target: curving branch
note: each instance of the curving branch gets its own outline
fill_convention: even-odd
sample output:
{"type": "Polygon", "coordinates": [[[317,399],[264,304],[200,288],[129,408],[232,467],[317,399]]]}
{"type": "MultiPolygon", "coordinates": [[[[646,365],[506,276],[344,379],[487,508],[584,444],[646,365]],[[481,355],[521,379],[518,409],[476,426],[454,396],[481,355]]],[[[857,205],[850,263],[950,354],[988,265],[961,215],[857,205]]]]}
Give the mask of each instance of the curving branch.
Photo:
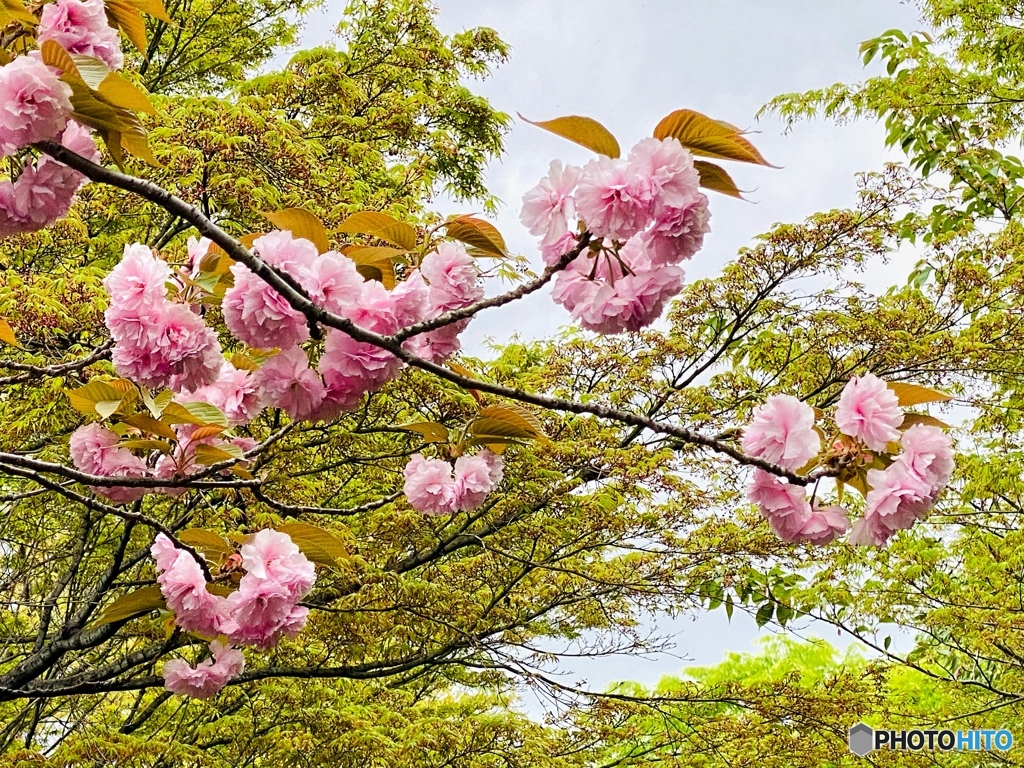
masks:
{"type": "MultiPolygon", "coordinates": [[[[733,445],[689,429],[616,408],[584,403],[531,393],[461,375],[442,365],[420,358],[404,349],[399,335],[387,336],[368,331],[345,318],[331,313],[314,303],[293,278],[276,270],[246,248],[213,222],[197,208],[153,183],[94,163],[54,142],[41,142],[35,147],[94,181],[110,185],[138,195],[191,223],[203,235],[210,238],[232,258],[246,266],[285,298],[293,308],[305,315],[309,322],[344,332],[354,339],[390,352],[404,362],[463,388],[507,398],[553,411],[589,415],[641,429],[672,436],[682,443],[703,447],[730,457],[741,464],[759,468],[786,479],[793,484],[805,486],[814,480],[762,459],[747,455],[733,445]]],[[[500,306],[504,301],[497,296],[490,305],[500,306]]],[[[589,234],[583,234],[579,240],[589,240],[589,234]]]]}

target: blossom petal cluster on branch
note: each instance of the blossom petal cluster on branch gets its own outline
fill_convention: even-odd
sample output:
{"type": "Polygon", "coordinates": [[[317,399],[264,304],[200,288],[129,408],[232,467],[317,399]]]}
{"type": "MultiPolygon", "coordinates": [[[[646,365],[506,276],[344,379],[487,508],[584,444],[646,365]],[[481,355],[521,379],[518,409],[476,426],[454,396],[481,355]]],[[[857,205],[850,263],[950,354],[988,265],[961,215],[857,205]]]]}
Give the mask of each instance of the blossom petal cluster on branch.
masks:
{"type": "Polygon", "coordinates": [[[425,514],[436,515],[448,514],[458,511],[470,511],[479,507],[495,487],[500,484],[503,476],[503,462],[501,457],[484,448],[479,454],[459,457],[454,466],[441,459],[427,459],[421,454],[414,454],[404,469],[405,481],[403,490],[412,508],[425,514]]]}
{"type": "MultiPolygon", "coordinates": [[[[775,395],[756,410],[744,433],[742,447],[748,455],[764,459],[791,471],[801,470],[815,459],[836,461],[841,467],[837,480],[852,482],[861,472],[866,486],[864,516],[855,522],[848,541],[855,544],[884,545],[896,531],[907,529],[928,514],[938,495],[952,477],[953,455],[950,437],[938,426],[915,423],[901,433],[906,417],[895,392],[882,380],[870,373],[850,380],[841,394],[835,413],[836,436],[824,457],[821,453],[821,441],[814,409],[789,395],[775,395]]],[[[845,533],[849,526],[848,510],[839,505],[821,506],[813,496],[808,499],[804,488],[761,468],[755,470],[747,494],[781,539],[792,542],[826,543],[845,533]]]]}
{"type": "Polygon", "coordinates": [[[525,195],[520,218],[532,234],[541,236],[541,254],[546,264],[555,265],[575,245],[574,231],[586,229],[596,238],[592,247],[569,263],[555,278],[553,299],[568,310],[584,328],[603,334],[637,331],[659,318],[667,302],[681,291],[685,274],[678,263],[691,257],[702,247],[710,216],[707,197],[699,191],[700,179],[691,154],[676,138],[647,138],[636,144],[627,159],[598,158],[582,168],[564,167],[559,161],[551,164],[548,176],[525,195]]]}
{"type": "Polygon", "coordinates": [[[156,564],[158,584],[177,625],[186,631],[208,638],[225,637],[226,643],[215,639],[210,644],[212,659],[193,667],[180,660],[166,662],[163,672],[167,690],[200,698],[212,696],[244,668],[244,658],[236,646],[249,646],[266,651],[285,638],[295,637],[305,625],[309,610],[298,604],[315,583],[315,568],[286,533],[265,529],[251,536],[240,548],[241,566],[245,571],[236,588],[227,596],[211,593],[199,563],[191,553],[179,548],[164,534],[159,534],[151,549],[156,564]]]}

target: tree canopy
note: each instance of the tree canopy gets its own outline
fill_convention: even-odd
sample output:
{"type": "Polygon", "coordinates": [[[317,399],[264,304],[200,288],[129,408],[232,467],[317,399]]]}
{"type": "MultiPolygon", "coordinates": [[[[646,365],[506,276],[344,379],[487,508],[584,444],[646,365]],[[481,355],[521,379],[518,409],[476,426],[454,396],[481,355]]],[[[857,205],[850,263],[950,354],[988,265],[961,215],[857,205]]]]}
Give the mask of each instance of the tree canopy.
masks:
{"type": "MultiPolygon", "coordinates": [[[[575,195],[579,229],[537,224],[544,262],[513,254],[485,216],[440,217],[429,208],[441,191],[493,212],[483,167],[500,152],[509,120],[467,86],[510,55],[498,32],[483,28],[445,36],[426,0],[355,0],[344,11],[339,46],[297,52],[280,71],[270,67],[312,2],[106,0],[104,15],[126,40],[123,75],[94,55],[46,40],[46,7],[0,5],[0,74],[32,49],[72,95],[70,121],[96,131],[102,156],[52,132],[3,151],[12,183],[54,164],[84,185],[66,216],[1,235],[0,377],[0,756],[12,765],[379,766],[533,767],[855,765],[845,734],[858,719],[879,727],[1016,727],[1024,668],[1020,621],[1024,347],[1020,137],[1020,10],[1010,2],[921,0],[925,32],[887,31],[861,48],[887,72],[864,82],[775,97],[763,110],[788,120],[880,118],[907,160],[861,176],[857,205],[774,226],[712,277],[683,284],[665,248],[698,250],[707,224],[705,190],[739,196],[732,174],[766,161],[733,125],[678,108],[628,154],[598,122],[577,115],[536,123],[601,155],[587,168],[554,171],[524,202],[565,216],[564,199],[575,195]],[[641,616],[743,610],[782,634],[759,652],[666,678],[652,690],[626,680],[606,691],[589,690],[556,674],[562,657],[637,654],[660,649],[641,616]],[[221,363],[280,397],[238,418],[198,396],[203,386],[158,386],[126,374],[124,324],[152,323],[132,307],[130,264],[159,276],[144,287],[153,312],[179,313],[209,336],[221,363]],[[256,641],[218,615],[210,632],[187,625],[167,574],[180,567],[199,573],[202,603],[233,606],[259,571],[251,552],[265,530],[298,547],[287,567],[317,575],[287,599],[304,628],[256,641]],[[489,358],[437,353],[480,311],[499,311],[548,284],[583,327],[542,343],[505,342],[489,358]],[[866,547],[839,538],[878,511],[881,481],[901,466],[913,428],[955,445],[955,470],[922,491],[911,516],[866,547]],[[374,302],[439,289],[442,257],[450,291],[473,295],[389,326],[371,308],[348,305],[306,274],[328,263],[374,302]],[[599,172],[631,191],[630,172],[660,186],[641,223],[620,200],[606,217],[580,187],[599,172]],[[248,648],[243,662],[206,699],[177,696],[167,669],[208,670],[228,645],[248,648]],[[363,372],[388,371],[327,413],[300,398],[354,377],[322,363],[346,343],[363,372]],[[877,377],[882,394],[864,400],[899,415],[883,440],[843,424],[853,387],[877,377]],[[880,296],[866,290],[858,276],[911,250],[918,265],[880,296]],[[755,490],[759,481],[798,495],[808,514],[796,529],[755,490]],[[254,330],[236,320],[248,301],[280,299],[274,321],[254,330]],[[791,639],[826,625],[859,643],[841,654],[822,641],[791,639]],[[547,721],[528,717],[516,701],[528,689],[551,704],[547,721]],[[782,407],[796,408],[788,427],[795,439],[771,437],[782,407]],[[476,277],[510,280],[511,287],[484,297],[476,277]],[[642,323],[621,314],[647,297],[642,323]],[[289,331],[297,344],[257,343],[289,331]]],[[[934,765],[937,755],[877,752],[876,765],[934,765]]],[[[978,754],[942,754],[943,765],[978,765],[978,754]]],[[[1013,752],[986,755],[996,765],[1021,763],[1013,752]]]]}

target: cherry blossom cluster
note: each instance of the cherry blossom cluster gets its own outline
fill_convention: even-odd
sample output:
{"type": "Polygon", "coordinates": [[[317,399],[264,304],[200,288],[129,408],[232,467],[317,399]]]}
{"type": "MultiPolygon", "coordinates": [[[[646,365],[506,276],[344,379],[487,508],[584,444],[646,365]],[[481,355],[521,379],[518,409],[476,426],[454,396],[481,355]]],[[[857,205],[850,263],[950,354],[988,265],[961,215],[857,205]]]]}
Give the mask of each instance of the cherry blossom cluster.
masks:
{"type": "Polygon", "coordinates": [[[493,489],[499,485],[503,477],[503,463],[501,457],[485,449],[478,454],[470,456],[461,456],[456,459],[454,466],[441,459],[426,459],[421,453],[413,455],[404,470],[405,481],[403,490],[411,506],[416,510],[425,514],[436,515],[448,514],[458,511],[470,511],[480,506],[493,489]]]}
{"type": "Polygon", "coordinates": [[[305,627],[309,609],[298,604],[315,583],[315,568],[286,533],[263,529],[252,536],[240,548],[240,567],[245,570],[234,591],[225,597],[211,592],[199,563],[191,553],[179,548],[165,535],[159,533],[150,551],[156,563],[158,585],[176,624],[185,631],[210,639],[211,658],[193,667],[181,660],[168,661],[162,669],[167,690],[197,698],[209,698],[244,669],[244,658],[237,646],[247,646],[266,651],[285,638],[293,638],[305,627]]]}
{"type": "MultiPolygon", "coordinates": [[[[764,459],[796,473],[814,462],[835,462],[849,472],[865,466],[867,491],[863,517],[854,523],[848,540],[853,544],[884,545],[896,531],[908,529],[927,515],[941,490],[949,481],[953,468],[953,452],[949,436],[939,427],[915,423],[902,430],[906,417],[896,394],[879,378],[869,373],[852,379],[843,390],[835,414],[836,435],[824,455],[814,409],[790,395],[774,395],[755,411],[741,443],[747,455],[764,459]]],[[[747,494],[780,538],[792,542],[827,543],[845,533],[850,526],[847,510],[839,505],[821,506],[804,488],[763,469],[755,469],[747,494]]]]}
{"type": "MultiPolygon", "coordinates": [[[[294,420],[329,421],[356,407],[363,395],[376,390],[398,375],[403,365],[393,354],[336,330],[328,330],[315,370],[304,346],[311,338],[306,318],[246,267],[235,263],[231,268],[234,283],[224,296],[222,306],[226,327],[240,342],[273,353],[257,371],[240,370],[225,360],[217,334],[207,325],[187,290],[209,250],[210,242],[191,240],[189,269],[177,274],[146,245],[127,246],[122,259],[103,282],[111,302],[104,319],[114,341],[112,360],[118,374],[151,389],[170,389],[181,403],[206,402],[222,411],[231,427],[247,424],[266,407],[281,408],[294,420]]],[[[462,244],[442,243],[390,291],[377,281],[363,279],[352,259],[335,251],[320,255],[313,244],[286,231],[276,231],[255,239],[253,249],[270,265],[294,278],[316,303],[366,329],[385,335],[476,302],[483,294],[479,269],[462,244]]],[[[118,444],[117,435],[96,424],[81,427],[72,438],[71,456],[79,470],[106,477],[152,477],[164,479],[190,475],[199,468],[193,458],[198,445],[224,446],[227,441],[246,451],[254,446],[244,438],[225,439],[216,435],[194,436],[194,426],[175,426],[179,439],[173,455],[162,457],[151,466],[118,444]]],[[[408,339],[404,347],[422,357],[441,363],[459,349],[458,336],[469,320],[463,320],[408,339]]],[[[133,501],[154,488],[94,488],[97,492],[118,503],[133,501]]]]}
{"type": "MultiPolygon", "coordinates": [[[[96,162],[100,156],[88,130],[72,120],[72,89],[59,79],[59,72],[34,55],[18,56],[0,68],[0,158],[15,156],[35,142],[57,140],[73,151],[96,162]]],[[[78,190],[85,181],[84,177],[49,157],[34,160],[27,156],[16,179],[0,182],[0,238],[39,230],[52,225],[67,214],[78,190]]],[[[112,69],[121,68],[123,61],[117,30],[109,25],[103,0],[58,0],[44,6],[36,32],[37,42],[56,41],[72,54],[83,54],[101,59],[112,69]]]]}
{"type": "Polygon", "coordinates": [[[710,216],[707,197],[699,190],[700,179],[691,154],[675,137],[662,140],[647,138],[637,144],[626,159],[599,158],[579,168],[553,161],[548,176],[524,196],[520,219],[533,235],[540,236],[540,251],[546,265],[557,265],[564,254],[573,250],[579,231],[588,230],[595,239],[592,247],[575,258],[555,278],[553,296],[585,328],[605,335],[638,330],[658,319],[666,303],[681,291],[685,275],[679,263],[690,258],[702,247],[710,216]]]}

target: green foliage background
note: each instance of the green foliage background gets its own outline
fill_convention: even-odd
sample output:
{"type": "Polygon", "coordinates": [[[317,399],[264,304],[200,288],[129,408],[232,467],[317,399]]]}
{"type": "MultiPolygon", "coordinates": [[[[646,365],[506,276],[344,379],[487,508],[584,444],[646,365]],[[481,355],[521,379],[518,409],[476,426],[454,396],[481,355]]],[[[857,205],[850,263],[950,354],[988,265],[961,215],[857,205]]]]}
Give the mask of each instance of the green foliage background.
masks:
{"type": "MultiPolygon", "coordinates": [[[[544,417],[552,443],[510,453],[505,484],[483,509],[447,520],[424,518],[399,502],[345,514],[396,492],[405,458],[423,446],[392,425],[427,419],[456,427],[477,409],[472,395],[422,375],[406,375],[335,425],[296,429],[262,461],[273,497],[284,504],[333,508],[336,513],[305,516],[344,539],[352,556],[319,579],[311,625],[301,638],[249,663],[247,682],[206,703],[173,699],[152,682],[166,653],[195,658],[187,642],[167,647],[166,619],[154,616],[89,634],[75,623],[84,606],[93,611],[154,576],[145,558],[148,533],[5,480],[0,529],[0,674],[69,641],[37,677],[39,697],[0,702],[0,762],[21,766],[544,766],[834,766],[860,764],[844,747],[848,725],[1007,727],[1024,738],[1019,709],[1024,694],[1022,424],[1024,240],[1018,209],[1024,194],[1024,165],[1014,156],[1022,129],[1024,10],[1004,0],[921,0],[929,35],[888,32],[862,49],[888,66],[884,76],[775,99],[765,108],[791,120],[881,118],[907,160],[862,178],[859,205],[778,226],[745,249],[715,278],[691,283],[672,308],[666,330],[601,340],[572,334],[547,343],[506,345],[490,359],[461,362],[497,383],[623,407],[732,439],[763,396],[780,389],[827,408],[850,376],[863,370],[956,393],[958,464],[954,483],[928,521],[881,550],[794,547],[777,541],[742,499],[743,472],[691,446],[581,417],[544,417]],[[746,611],[787,633],[755,654],[665,680],[653,691],[626,682],[607,692],[581,691],[550,674],[566,641],[588,654],[651,650],[637,623],[642,612],[746,611]],[[857,284],[858,270],[879,264],[906,245],[917,247],[921,262],[908,281],[876,297],[857,284]],[[865,642],[845,656],[800,635],[812,616],[865,642]],[[515,700],[524,685],[551,697],[553,713],[544,723],[523,716],[515,700]],[[63,695],[59,686],[92,675],[124,682],[123,689],[63,695]],[[911,652],[897,654],[885,639],[895,625],[916,635],[911,652]],[[807,276],[828,277],[828,287],[807,293],[807,276]]],[[[345,11],[341,47],[299,52],[283,71],[256,75],[276,50],[296,39],[296,24],[309,2],[200,1],[168,4],[175,26],[150,21],[150,47],[135,63],[160,112],[149,124],[160,169],[137,168],[240,235],[260,228],[262,211],[302,205],[333,228],[355,209],[377,209],[426,226],[432,197],[443,188],[476,205],[493,206],[482,175],[485,162],[499,153],[508,119],[464,85],[509,55],[497,32],[480,28],[446,38],[424,0],[360,0],[345,11]]],[[[0,243],[0,309],[24,344],[10,360],[41,365],[80,357],[104,340],[102,278],[128,242],[144,241],[183,262],[188,228],[155,207],[92,184],[70,218],[44,233],[0,243]]],[[[59,393],[110,367],[100,362],[86,371],[40,381],[2,381],[0,449],[66,461],[67,436],[81,421],[59,393]]],[[[285,517],[246,493],[223,492],[144,500],[145,513],[182,525],[245,532],[285,517]]],[[[1015,750],[998,756],[874,754],[876,765],[1016,765],[1024,762],[1015,750]]],[[[273,412],[250,426],[262,438],[282,423],[273,412]]]]}

